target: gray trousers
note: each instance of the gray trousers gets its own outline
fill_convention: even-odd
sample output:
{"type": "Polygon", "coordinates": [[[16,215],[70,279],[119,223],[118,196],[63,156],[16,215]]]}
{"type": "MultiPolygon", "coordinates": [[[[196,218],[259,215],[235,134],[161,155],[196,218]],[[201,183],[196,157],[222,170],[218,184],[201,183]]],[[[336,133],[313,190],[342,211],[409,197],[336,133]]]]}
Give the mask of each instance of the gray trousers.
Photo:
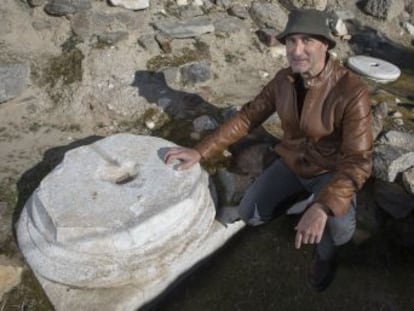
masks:
{"type": "MultiPolygon", "coordinates": [[[[306,190],[316,196],[323,187],[332,177],[332,173],[325,173],[309,179],[303,179],[294,174],[285,164],[282,159],[277,159],[261,174],[249,188],[238,207],[238,211],[241,218],[248,224],[254,226],[262,224],[284,213],[289,207],[282,203],[294,195],[306,190]]],[[[334,255],[335,246],[343,244],[350,240],[355,230],[356,224],[355,214],[356,200],[354,194],[348,213],[342,216],[336,217],[329,216],[321,241],[317,246],[317,250],[320,257],[324,259],[328,259],[334,255]]]]}

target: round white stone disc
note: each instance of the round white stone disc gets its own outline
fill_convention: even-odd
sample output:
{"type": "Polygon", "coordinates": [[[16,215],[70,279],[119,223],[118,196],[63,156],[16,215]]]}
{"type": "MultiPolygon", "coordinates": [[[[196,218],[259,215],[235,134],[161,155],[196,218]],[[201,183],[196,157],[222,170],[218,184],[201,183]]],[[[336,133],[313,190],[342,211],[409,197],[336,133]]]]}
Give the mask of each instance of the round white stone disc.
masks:
{"type": "Polygon", "coordinates": [[[396,66],[389,62],[376,58],[362,55],[358,55],[349,58],[347,62],[347,66],[354,71],[369,78],[383,83],[390,82],[397,80],[401,74],[401,70],[396,66]]]}

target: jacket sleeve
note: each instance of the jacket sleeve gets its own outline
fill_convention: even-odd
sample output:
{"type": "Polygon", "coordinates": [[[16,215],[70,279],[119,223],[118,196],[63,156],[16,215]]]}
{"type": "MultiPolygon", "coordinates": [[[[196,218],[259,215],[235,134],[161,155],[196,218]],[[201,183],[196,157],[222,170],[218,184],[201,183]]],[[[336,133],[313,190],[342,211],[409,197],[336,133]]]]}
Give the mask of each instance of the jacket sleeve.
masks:
{"type": "Polygon", "coordinates": [[[329,208],[335,216],[340,216],[346,214],[350,206],[351,200],[354,193],[361,188],[370,175],[372,170],[372,163],[373,141],[371,125],[371,115],[370,102],[367,89],[364,86],[357,89],[354,97],[350,98],[344,109],[342,123],[342,133],[341,154],[332,179],[325,186],[314,200],[329,208]]]}
{"type": "Polygon", "coordinates": [[[237,141],[241,138],[246,135],[254,128],[258,126],[268,118],[275,110],[275,78],[270,82],[269,82],[255,98],[254,100],[244,105],[240,111],[239,111],[226,122],[194,147],[201,155],[204,160],[208,159],[215,155],[237,141]]]}

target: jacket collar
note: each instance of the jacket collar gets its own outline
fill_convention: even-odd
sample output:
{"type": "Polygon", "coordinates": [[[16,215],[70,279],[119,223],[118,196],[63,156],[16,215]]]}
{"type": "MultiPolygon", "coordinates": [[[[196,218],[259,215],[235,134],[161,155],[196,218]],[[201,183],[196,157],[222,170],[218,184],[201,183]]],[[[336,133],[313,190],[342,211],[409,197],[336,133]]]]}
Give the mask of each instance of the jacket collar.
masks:
{"type": "MultiPolygon", "coordinates": [[[[319,85],[325,82],[331,75],[334,65],[334,61],[328,52],[326,63],[324,69],[316,76],[311,78],[305,79],[304,80],[304,84],[306,88],[308,88],[319,85]]],[[[291,67],[289,67],[288,76],[289,81],[293,83],[295,80],[295,73],[292,72],[291,67]]]]}

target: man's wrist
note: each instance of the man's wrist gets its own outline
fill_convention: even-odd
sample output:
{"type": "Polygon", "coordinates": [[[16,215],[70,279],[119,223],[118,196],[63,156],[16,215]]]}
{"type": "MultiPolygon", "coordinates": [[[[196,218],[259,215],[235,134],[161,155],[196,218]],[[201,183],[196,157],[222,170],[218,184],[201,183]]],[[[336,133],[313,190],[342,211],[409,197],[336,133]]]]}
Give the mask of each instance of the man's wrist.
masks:
{"type": "Polygon", "coordinates": [[[332,210],[330,208],[323,204],[318,204],[318,207],[328,215],[326,216],[333,216],[332,210]]]}

